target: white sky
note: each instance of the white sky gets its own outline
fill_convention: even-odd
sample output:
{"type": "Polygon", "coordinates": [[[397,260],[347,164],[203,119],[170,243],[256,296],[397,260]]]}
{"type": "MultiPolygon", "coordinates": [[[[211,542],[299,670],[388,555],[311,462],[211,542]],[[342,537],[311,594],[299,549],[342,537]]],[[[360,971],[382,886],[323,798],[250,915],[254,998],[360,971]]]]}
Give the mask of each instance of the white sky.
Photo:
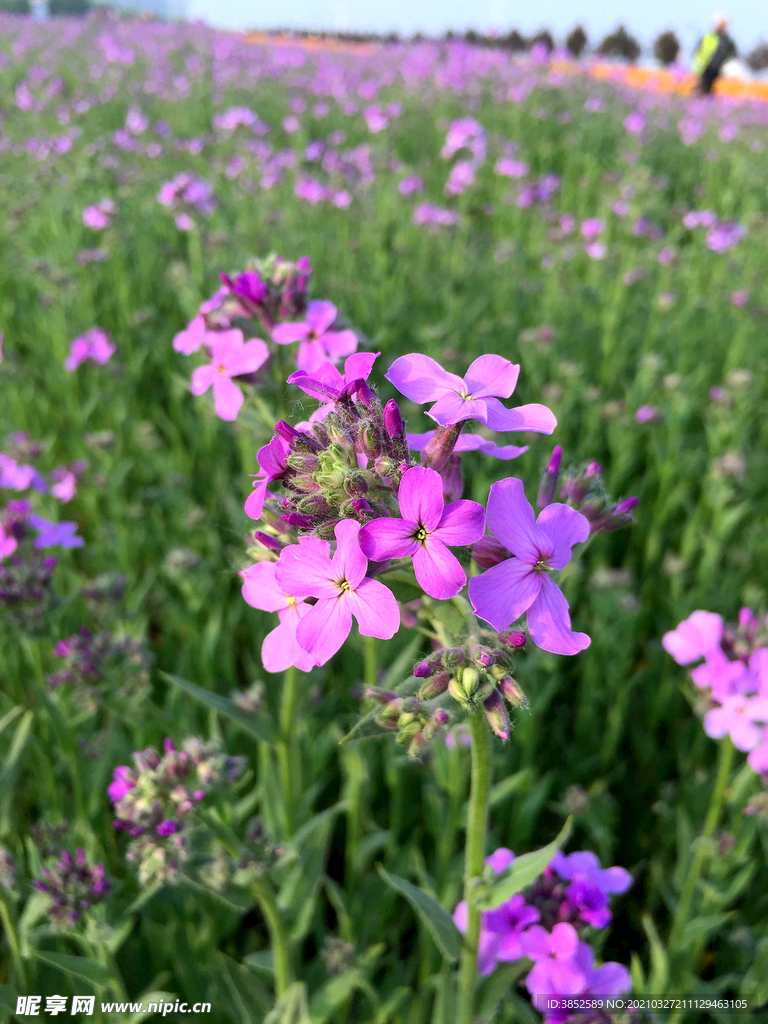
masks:
{"type": "MultiPolygon", "coordinates": [[[[592,42],[596,43],[621,22],[647,47],[660,32],[670,28],[676,31],[688,54],[702,34],[709,29],[718,0],[648,0],[641,4],[618,3],[614,0],[542,0],[538,4],[522,3],[517,0],[389,0],[385,3],[373,3],[369,0],[291,0],[290,5],[272,0],[186,0],[186,15],[223,28],[291,28],[386,32],[440,34],[449,29],[459,31],[497,29],[503,32],[515,27],[528,35],[547,27],[559,42],[577,22],[583,24],[592,42]]],[[[743,54],[762,38],[768,40],[768,0],[722,0],[722,10],[729,17],[731,34],[743,54]]]]}

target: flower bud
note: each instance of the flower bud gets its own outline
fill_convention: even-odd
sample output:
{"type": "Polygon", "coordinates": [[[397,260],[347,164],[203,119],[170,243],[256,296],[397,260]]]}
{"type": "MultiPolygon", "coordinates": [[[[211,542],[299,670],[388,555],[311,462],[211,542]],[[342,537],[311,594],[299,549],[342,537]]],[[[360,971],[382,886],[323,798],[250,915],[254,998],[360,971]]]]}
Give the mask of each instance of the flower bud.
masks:
{"type": "Polygon", "coordinates": [[[541,509],[552,503],[554,497],[562,456],[562,449],[560,445],[556,445],[553,451],[543,475],[537,498],[537,506],[541,509]]]}
{"type": "Polygon", "coordinates": [[[472,552],[472,559],[483,569],[488,569],[512,557],[511,553],[493,536],[488,535],[483,537],[473,545],[472,552]]]}
{"type": "Polygon", "coordinates": [[[510,676],[505,676],[499,683],[499,687],[505,698],[512,706],[519,707],[528,707],[528,701],[518,683],[510,676]]]}
{"type": "Polygon", "coordinates": [[[299,529],[310,529],[314,526],[312,519],[305,515],[293,512],[283,514],[282,518],[286,523],[299,529]]]}
{"type": "Polygon", "coordinates": [[[367,456],[370,459],[376,459],[381,453],[381,440],[373,423],[369,421],[365,421],[360,426],[357,437],[357,449],[367,456]]]}
{"type": "Polygon", "coordinates": [[[313,473],[319,468],[320,462],[316,454],[294,451],[290,451],[287,457],[286,461],[289,467],[295,470],[299,473],[313,473]]]}
{"type": "Polygon", "coordinates": [[[400,717],[403,712],[404,699],[396,696],[389,701],[386,702],[377,717],[381,722],[396,721],[400,717]]]}
{"type": "Polygon", "coordinates": [[[298,510],[300,514],[312,516],[325,516],[333,514],[333,509],[321,494],[312,494],[301,499],[298,503],[298,510]]]}
{"type": "Polygon", "coordinates": [[[509,736],[509,723],[505,706],[497,690],[493,689],[483,702],[483,709],[490,724],[495,733],[504,741],[508,740],[509,736]]]}
{"type": "Polygon", "coordinates": [[[421,687],[418,692],[418,698],[423,701],[430,700],[444,693],[448,688],[451,678],[448,672],[442,671],[433,676],[426,682],[421,687]]]}
{"type": "Polygon", "coordinates": [[[463,426],[463,421],[447,427],[439,426],[434,435],[422,452],[422,464],[439,472],[447,462],[452,454],[463,426]]]}
{"type": "Polygon", "coordinates": [[[321,539],[331,541],[335,539],[335,528],[341,520],[339,518],[335,517],[315,526],[314,534],[321,539]]]}
{"type": "Polygon", "coordinates": [[[486,668],[494,664],[497,659],[496,653],[491,651],[486,645],[477,644],[472,647],[470,652],[470,656],[473,662],[479,667],[486,668]]]}
{"type": "Polygon", "coordinates": [[[292,446],[295,439],[301,436],[299,431],[285,421],[280,419],[275,425],[274,429],[277,434],[290,445],[292,446]]]}
{"type": "Polygon", "coordinates": [[[446,650],[443,654],[443,664],[447,667],[451,667],[463,664],[466,660],[466,654],[463,648],[455,647],[446,650]]]}
{"type": "Polygon", "coordinates": [[[442,649],[429,655],[422,661],[415,666],[412,674],[418,678],[425,678],[437,672],[443,663],[445,653],[442,649]]]}
{"type": "Polygon", "coordinates": [[[393,701],[398,700],[398,696],[395,692],[376,687],[366,687],[364,696],[375,700],[383,705],[387,705],[393,701]]]}
{"type": "Polygon", "coordinates": [[[386,432],[389,439],[393,456],[398,461],[408,460],[408,442],[403,419],[398,406],[395,400],[390,399],[383,408],[383,420],[386,432]]]}
{"type": "Polygon", "coordinates": [[[367,408],[371,408],[376,401],[376,395],[368,383],[363,379],[358,379],[353,382],[356,394],[360,403],[367,408]]]}
{"type": "Polygon", "coordinates": [[[320,491],[320,486],[314,478],[307,474],[300,474],[291,478],[290,484],[292,488],[305,493],[315,493],[320,491]]]}
{"type": "Polygon", "coordinates": [[[498,640],[516,649],[524,647],[527,639],[524,633],[518,630],[510,629],[498,634],[498,640]]]}
{"type": "Polygon", "coordinates": [[[281,541],[274,537],[261,531],[255,530],[252,534],[253,542],[259,544],[270,551],[280,553],[285,545],[281,541]]]}
{"type": "Polygon", "coordinates": [[[361,498],[368,492],[368,484],[364,474],[358,471],[354,471],[345,475],[343,482],[343,490],[352,498],[361,498]]]}

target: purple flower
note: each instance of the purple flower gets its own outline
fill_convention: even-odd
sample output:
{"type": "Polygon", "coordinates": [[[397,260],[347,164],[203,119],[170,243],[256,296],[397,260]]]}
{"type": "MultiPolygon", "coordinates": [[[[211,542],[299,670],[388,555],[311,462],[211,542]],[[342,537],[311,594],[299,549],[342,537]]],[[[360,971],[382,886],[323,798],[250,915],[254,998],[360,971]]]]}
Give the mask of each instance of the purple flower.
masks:
{"type": "Polygon", "coordinates": [[[659,418],[658,410],[654,406],[648,405],[644,405],[639,408],[635,414],[635,421],[642,424],[655,421],[659,418]]]}
{"type": "Polygon", "coordinates": [[[518,178],[523,177],[528,174],[530,168],[526,162],[507,157],[503,157],[498,160],[494,168],[494,172],[498,175],[513,178],[518,178]]]}
{"type": "Polygon", "coordinates": [[[350,330],[336,332],[328,330],[337,318],[337,308],[329,301],[311,301],[307,309],[306,321],[298,323],[283,323],[275,327],[272,334],[274,341],[279,344],[289,344],[297,341],[300,342],[296,363],[298,368],[312,374],[327,361],[336,362],[341,358],[355,352],[358,344],[356,335],[350,330]]]}
{"type": "Polygon", "coordinates": [[[458,561],[446,546],[471,545],[483,535],[485,517],[483,507],[474,501],[460,500],[445,506],[442,479],[437,471],[423,467],[413,467],[403,475],[398,492],[398,500],[403,518],[381,518],[368,523],[361,532],[360,545],[365,555],[373,561],[383,561],[393,558],[412,557],[416,579],[427,594],[442,601],[456,596],[466,583],[466,576],[458,561]]]}
{"type": "Polygon", "coordinates": [[[444,189],[445,194],[450,196],[462,194],[467,188],[474,184],[476,175],[475,168],[471,162],[467,161],[458,161],[451,170],[444,189]]]}
{"type": "Polygon", "coordinates": [[[213,385],[215,411],[219,418],[229,421],[235,420],[244,400],[243,392],[232,382],[232,377],[254,372],[265,362],[269,355],[266,343],[258,338],[244,342],[242,332],[237,329],[212,334],[211,349],[211,363],[197,368],[193,373],[190,390],[195,395],[200,395],[213,385]]]}
{"type": "Polygon", "coordinates": [[[257,520],[261,518],[264,501],[267,495],[267,489],[273,481],[281,478],[289,468],[286,459],[291,448],[288,444],[280,435],[275,435],[268,444],[260,449],[257,456],[258,464],[260,471],[257,475],[253,485],[254,489],[245,504],[245,512],[251,518],[257,520]]]}
{"type": "Polygon", "coordinates": [[[401,195],[405,197],[412,195],[414,193],[423,191],[424,185],[423,179],[418,175],[410,175],[402,179],[398,185],[398,189],[401,195]]]}
{"type": "Polygon", "coordinates": [[[583,221],[581,225],[581,234],[586,240],[590,240],[594,239],[605,230],[605,224],[600,218],[592,218],[583,221]]]}
{"type": "Polygon", "coordinates": [[[572,883],[566,890],[566,894],[578,909],[582,919],[595,928],[605,928],[610,921],[611,914],[607,907],[610,895],[623,893],[632,885],[632,876],[623,868],[617,866],[602,870],[597,856],[590,851],[576,852],[567,856],[558,850],[549,866],[559,875],[572,883]]]}
{"type": "Polygon", "coordinates": [[[624,126],[628,133],[633,134],[640,134],[643,130],[645,126],[645,119],[642,114],[637,111],[632,111],[624,120],[624,126]]]}
{"type": "Polygon", "coordinates": [[[585,542],[590,532],[589,522],[583,515],[566,505],[558,503],[548,505],[535,521],[533,509],[526,499],[522,482],[514,477],[491,485],[488,503],[487,521],[490,531],[503,546],[515,556],[492,567],[470,581],[469,595],[475,614],[489,622],[500,632],[527,612],[528,633],[538,646],[553,653],[575,654],[589,646],[590,639],[585,633],[572,632],[568,605],[562,593],[544,570],[561,569],[570,561],[572,544],[585,542]]]}
{"type": "Polygon", "coordinates": [[[523,954],[536,962],[526,980],[526,986],[532,995],[555,994],[569,995],[580,992],[586,981],[585,975],[575,962],[579,942],[575,928],[567,922],[556,923],[550,934],[542,926],[534,924],[526,930],[521,939],[523,954]]]}
{"type": "Polygon", "coordinates": [[[114,769],[113,776],[113,781],[108,787],[107,792],[110,800],[115,804],[119,802],[133,787],[135,784],[134,772],[127,766],[119,766],[114,769]]]}
{"type": "Polygon", "coordinates": [[[679,664],[684,665],[692,663],[702,657],[707,657],[710,653],[719,648],[723,633],[723,618],[718,614],[701,610],[695,611],[674,630],[666,633],[662,639],[662,646],[679,664]]]}
{"type": "Polygon", "coordinates": [[[0,561],[15,551],[18,543],[15,537],[7,534],[2,523],[0,523],[0,561]]]}
{"type": "Polygon", "coordinates": [[[242,591],[245,601],[253,607],[265,611],[278,613],[280,624],[265,637],[261,651],[263,665],[267,672],[280,672],[294,665],[302,671],[310,671],[315,663],[311,655],[301,648],[296,637],[297,626],[311,608],[304,601],[284,592],[276,581],[276,564],[272,562],[260,562],[240,572],[243,583],[242,591]]]}
{"type": "Polygon", "coordinates": [[[66,370],[72,372],[87,359],[91,359],[97,363],[103,365],[109,360],[116,350],[115,346],[110,343],[107,335],[101,328],[95,327],[90,330],[84,335],[76,339],[71,343],[70,352],[64,364],[66,370]]]}
{"type": "Polygon", "coordinates": [[[327,408],[319,411],[323,416],[313,414],[312,423],[325,416],[345,388],[356,380],[367,380],[370,374],[375,361],[381,353],[355,353],[345,360],[343,376],[331,362],[325,362],[312,372],[299,370],[290,375],[287,382],[295,385],[312,397],[327,404],[327,408]]]}
{"type": "Polygon", "coordinates": [[[300,646],[312,656],[318,665],[325,664],[342,646],[351,628],[353,615],[357,620],[361,634],[386,639],[393,637],[400,626],[400,614],[396,599],[390,590],[378,581],[366,578],[367,560],[359,545],[360,523],[345,518],[335,526],[337,549],[332,559],[330,555],[330,543],[316,538],[304,538],[301,544],[286,547],[281,554],[276,571],[276,581],[283,591],[297,598],[316,597],[318,601],[303,617],[297,628],[297,638],[300,646]]]}
{"type": "Polygon", "coordinates": [[[65,522],[55,523],[33,514],[29,518],[29,522],[39,534],[33,543],[36,548],[60,547],[65,548],[82,547],[85,543],[82,537],[76,536],[77,524],[73,522],[65,522]]]}
{"type": "Polygon", "coordinates": [[[204,343],[206,334],[206,327],[205,320],[203,315],[197,315],[188,325],[185,329],[175,335],[173,341],[173,347],[175,351],[187,355],[192,354],[200,349],[204,343]]]}
{"type": "Polygon", "coordinates": [[[742,694],[722,695],[721,705],[707,712],[704,719],[704,731],[712,738],[721,738],[728,733],[736,749],[746,752],[752,750],[760,740],[760,731],[757,727],[756,722],[764,724],[768,723],[768,697],[755,696],[749,697],[742,694]]]}
{"type": "Polygon", "coordinates": [[[745,232],[739,223],[723,223],[713,226],[708,232],[705,239],[706,246],[711,250],[717,253],[723,253],[733,248],[745,237],[745,232]]]}
{"type": "Polygon", "coordinates": [[[474,418],[494,431],[531,431],[551,434],[557,422],[553,413],[543,405],[531,404],[511,409],[505,408],[497,398],[509,398],[515,389],[520,367],[497,355],[482,355],[471,364],[464,378],[447,372],[433,358],[420,354],[411,354],[397,358],[385,376],[401,393],[417,404],[435,402],[427,414],[443,427],[474,418]]]}
{"type": "Polygon", "coordinates": [[[730,300],[732,305],[737,308],[742,308],[746,306],[750,295],[744,290],[736,290],[731,293],[730,300]]]}

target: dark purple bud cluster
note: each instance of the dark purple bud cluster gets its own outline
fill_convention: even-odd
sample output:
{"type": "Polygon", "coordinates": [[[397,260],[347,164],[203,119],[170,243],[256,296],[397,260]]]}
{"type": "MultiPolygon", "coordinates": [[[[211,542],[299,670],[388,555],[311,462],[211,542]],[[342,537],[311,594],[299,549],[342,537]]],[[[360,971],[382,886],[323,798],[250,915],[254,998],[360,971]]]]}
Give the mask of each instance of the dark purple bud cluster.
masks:
{"type": "Polygon", "coordinates": [[[438,732],[449,724],[450,716],[446,711],[440,708],[433,710],[425,709],[421,700],[417,696],[402,697],[391,691],[387,691],[376,688],[366,688],[365,696],[379,702],[383,706],[376,719],[380,725],[396,733],[396,742],[407,747],[409,756],[414,759],[418,759],[427,744],[438,732]]]}
{"type": "Polygon", "coordinates": [[[42,628],[47,612],[55,602],[56,598],[53,583],[54,569],[58,562],[58,557],[43,554],[33,549],[23,550],[19,548],[15,554],[5,560],[0,567],[0,604],[4,605],[4,612],[9,622],[18,628],[31,633],[42,628]]]}
{"type": "Polygon", "coordinates": [[[80,590],[81,595],[93,609],[118,603],[124,597],[128,582],[127,577],[120,573],[107,572],[96,577],[80,590]]]}
{"type": "Polygon", "coordinates": [[[39,821],[31,826],[29,831],[41,859],[45,860],[55,855],[55,851],[61,848],[63,841],[69,830],[70,826],[68,821],[65,819],[55,825],[44,821],[39,821]]]}
{"type": "Polygon", "coordinates": [[[192,825],[190,816],[194,806],[204,799],[210,790],[227,781],[234,781],[245,769],[245,759],[238,757],[228,757],[214,744],[206,744],[196,738],[190,738],[179,751],[167,738],[162,757],[153,747],[134,754],[135,769],[124,766],[117,767],[107,792],[115,807],[115,826],[128,831],[133,838],[126,857],[137,864],[141,883],[159,879],[171,881],[176,878],[181,865],[188,855],[188,840],[192,825]]]}
{"type": "Polygon", "coordinates": [[[364,524],[373,519],[398,515],[397,490],[402,475],[411,465],[401,417],[393,402],[387,403],[386,417],[375,392],[364,380],[356,380],[344,388],[323,422],[317,423],[307,432],[299,432],[282,420],[276,426],[276,432],[288,445],[287,468],[281,478],[285,493],[278,506],[284,522],[298,531],[299,536],[310,535],[332,540],[335,527],[342,519],[354,519],[364,524]]]}
{"type": "MultiPolygon", "coordinates": [[[[570,469],[560,485],[560,500],[574,508],[587,518],[590,524],[590,535],[599,532],[611,532],[633,522],[632,511],[640,499],[632,497],[617,503],[608,496],[602,477],[600,464],[593,462],[578,471],[570,469]]],[[[537,499],[538,508],[544,508],[554,501],[562,454],[560,446],[556,446],[545,470],[537,499]]]]}
{"type": "Polygon", "coordinates": [[[0,889],[9,892],[13,892],[16,888],[16,865],[13,857],[8,849],[4,845],[0,844],[0,889]]]}
{"type": "Polygon", "coordinates": [[[63,930],[70,929],[78,924],[87,909],[104,900],[109,895],[109,885],[105,877],[105,869],[102,864],[88,865],[82,848],[78,847],[74,861],[67,849],[62,852],[59,860],[52,869],[42,868],[43,881],[34,881],[35,887],[49,896],[53,902],[47,911],[55,927],[63,930]]]}
{"type": "Polygon", "coordinates": [[[298,318],[305,312],[307,305],[307,288],[311,270],[309,257],[301,257],[295,262],[286,260],[279,256],[272,254],[262,260],[252,259],[246,264],[246,270],[231,277],[221,273],[220,278],[236,302],[231,310],[224,308],[232,316],[241,316],[258,319],[269,333],[278,321],[298,318]]]}
{"type": "Polygon", "coordinates": [[[64,660],[62,669],[48,677],[49,684],[53,686],[67,685],[77,687],[95,703],[108,685],[119,699],[134,701],[140,698],[148,690],[150,656],[144,641],[124,636],[120,637],[107,630],[94,634],[83,627],[79,633],[58,642],[54,650],[55,656],[64,660]]]}
{"type": "Polygon", "coordinates": [[[438,698],[446,692],[466,710],[472,712],[478,705],[482,705],[489,723],[498,736],[504,740],[508,739],[510,730],[505,700],[514,707],[527,707],[527,701],[519,685],[511,675],[512,669],[511,651],[525,646],[525,635],[517,631],[508,630],[498,636],[494,644],[481,643],[475,638],[470,638],[463,646],[435,651],[414,668],[414,676],[425,679],[416,698],[420,702],[438,698]]]}

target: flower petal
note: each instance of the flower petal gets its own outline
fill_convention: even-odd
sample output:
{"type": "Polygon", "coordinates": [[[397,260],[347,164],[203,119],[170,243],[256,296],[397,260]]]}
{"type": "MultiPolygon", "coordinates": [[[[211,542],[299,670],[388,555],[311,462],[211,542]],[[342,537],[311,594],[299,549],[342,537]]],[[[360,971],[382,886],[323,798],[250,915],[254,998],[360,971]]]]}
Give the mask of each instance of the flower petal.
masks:
{"type": "Polygon", "coordinates": [[[537,529],[533,508],[526,499],[522,482],[516,478],[509,478],[491,485],[487,507],[487,525],[495,537],[512,553],[530,565],[536,565],[544,548],[549,555],[552,546],[550,540],[541,530],[537,529]]]}
{"type": "Polygon", "coordinates": [[[323,665],[341,648],[351,629],[352,617],[348,601],[343,597],[338,596],[321,600],[303,616],[297,628],[297,639],[301,647],[311,655],[317,665],[323,665]]]}
{"type": "Polygon", "coordinates": [[[401,356],[394,362],[385,376],[400,392],[412,401],[419,404],[435,401],[446,391],[461,393],[464,389],[464,381],[459,377],[444,370],[434,359],[419,353],[401,356]]]}
{"type": "Polygon", "coordinates": [[[269,355],[268,347],[262,339],[254,338],[245,343],[230,359],[227,366],[228,373],[232,376],[254,372],[260,368],[267,359],[269,355]]]}
{"type": "Polygon", "coordinates": [[[248,497],[245,503],[244,509],[246,513],[251,519],[258,520],[261,518],[270,480],[264,479],[255,484],[254,489],[248,497]]]}
{"type": "Polygon", "coordinates": [[[538,517],[537,525],[549,538],[553,547],[553,553],[547,561],[549,568],[557,570],[562,569],[571,560],[571,548],[576,543],[584,543],[590,535],[590,524],[586,517],[570,506],[559,503],[553,503],[544,508],[538,517]]]}
{"type": "Polygon", "coordinates": [[[398,603],[392,592],[383,584],[377,580],[364,579],[354,592],[346,594],[345,603],[358,622],[359,631],[363,635],[377,637],[383,639],[391,639],[397,632],[400,625],[400,613],[398,603]]]}
{"type": "Polygon", "coordinates": [[[412,467],[406,471],[401,480],[398,492],[398,501],[403,519],[423,526],[429,532],[437,528],[444,510],[443,486],[440,474],[434,470],[424,467],[412,467]]]}
{"type": "Polygon", "coordinates": [[[348,384],[358,379],[362,379],[367,380],[371,372],[374,362],[381,354],[380,352],[374,353],[366,353],[360,352],[349,356],[345,362],[344,371],[344,382],[348,384]]]}
{"type": "Polygon", "coordinates": [[[202,395],[212,384],[216,375],[214,367],[209,364],[204,366],[198,367],[192,373],[190,390],[193,395],[202,395]]]}
{"type": "Polygon", "coordinates": [[[310,671],[315,665],[315,659],[299,645],[296,634],[300,618],[293,612],[290,618],[283,621],[265,637],[262,646],[261,653],[263,665],[266,671],[272,673],[281,672],[292,666],[296,666],[302,671],[310,671]]]}
{"type": "Polygon", "coordinates": [[[697,609],[673,631],[666,633],[662,639],[662,647],[681,665],[689,664],[719,647],[723,632],[723,618],[718,614],[697,609]]]}
{"type": "MultiPolygon", "coordinates": [[[[555,583],[545,574],[540,574],[541,587],[537,598],[528,609],[527,620],[531,638],[537,646],[552,653],[567,655],[573,655],[587,648],[591,641],[587,634],[572,631],[567,601],[555,583]]],[[[505,561],[499,569],[509,564],[505,561]]]]}
{"type": "Polygon", "coordinates": [[[419,543],[413,537],[419,526],[413,522],[397,518],[380,518],[365,525],[360,534],[360,546],[366,557],[374,561],[382,561],[392,558],[411,557],[419,547],[419,543]]]}
{"type": "Polygon", "coordinates": [[[217,416],[226,421],[234,421],[244,401],[244,395],[238,386],[227,375],[217,374],[213,382],[214,407],[217,416]]]}
{"type": "Polygon", "coordinates": [[[467,392],[474,398],[479,398],[491,396],[508,399],[514,391],[518,379],[520,368],[519,364],[513,364],[508,360],[498,355],[492,354],[485,354],[473,361],[464,377],[467,392]]]}
{"type": "Polygon", "coordinates": [[[296,364],[298,368],[308,373],[313,374],[329,359],[321,340],[315,340],[311,341],[303,340],[299,346],[296,358],[296,364]]]}
{"type": "Polygon", "coordinates": [[[526,612],[537,598],[544,575],[533,570],[530,565],[517,558],[511,558],[487,570],[469,581],[469,598],[476,615],[489,622],[499,631],[506,629],[526,612]]]}
{"type": "Polygon", "coordinates": [[[335,598],[338,594],[338,588],[333,579],[329,543],[315,538],[306,538],[299,544],[284,548],[277,563],[276,580],[283,591],[297,597],[335,598]]]}
{"type": "Polygon", "coordinates": [[[173,340],[173,347],[175,351],[184,354],[189,355],[199,350],[203,344],[206,330],[204,317],[201,315],[194,318],[187,327],[176,335],[173,340]]]}
{"type": "Polygon", "coordinates": [[[356,351],[358,343],[357,337],[353,331],[349,330],[338,332],[326,332],[319,340],[326,352],[329,359],[337,361],[343,357],[348,356],[356,351]]]}
{"type": "Polygon", "coordinates": [[[272,339],[278,344],[283,345],[306,340],[309,333],[309,329],[306,324],[302,323],[285,323],[277,325],[272,331],[272,339]]]}
{"type": "Polygon", "coordinates": [[[487,412],[485,400],[470,400],[462,398],[460,394],[453,392],[444,392],[428,412],[427,415],[441,425],[446,426],[467,420],[474,419],[485,425],[487,412]]]}
{"type": "Polygon", "coordinates": [[[278,584],[275,575],[277,565],[272,562],[261,562],[253,565],[239,573],[243,581],[242,592],[244,600],[253,607],[268,612],[275,612],[287,608],[291,602],[286,594],[278,584]]]}
{"type": "Polygon", "coordinates": [[[534,403],[510,409],[506,409],[496,398],[486,398],[487,413],[486,424],[490,429],[500,431],[530,431],[548,434],[553,432],[557,424],[556,417],[548,408],[540,404],[534,403]]]}
{"type": "Polygon", "coordinates": [[[308,326],[315,334],[320,335],[324,334],[331,326],[335,321],[337,314],[337,309],[334,304],[329,301],[321,300],[314,300],[309,303],[307,310],[306,321],[308,326]]]}
{"type": "Polygon", "coordinates": [[[459,500],[444,507],[443,513],[436,529],[432,532],[432,536],[438,539],[447,545],[469,545],[480,539],[483,535],[485,527],[485,511],[482,505],[476,502],[468,500],[459,500]]]}
{"type": "Polygon", "coordinates": [[[345,579],[353,592],[363,579],[369,562],[360,548],[359,535],[361,527],[357,521],[350,519],[345,519],[337,523],[334,531],[337,542],[337,550],[333,557],[331,564],[333,579],[345,579]]]}
{"type": "Polygon", "coordinates": [[[426,593],[439,600],[445,600],[456,596],[466,584],[466,576],[458,560],[441,541],[432,535],[428,538],[426,543],[420,545],[413,557],[413,565],[417,581],[426,593]]]}

